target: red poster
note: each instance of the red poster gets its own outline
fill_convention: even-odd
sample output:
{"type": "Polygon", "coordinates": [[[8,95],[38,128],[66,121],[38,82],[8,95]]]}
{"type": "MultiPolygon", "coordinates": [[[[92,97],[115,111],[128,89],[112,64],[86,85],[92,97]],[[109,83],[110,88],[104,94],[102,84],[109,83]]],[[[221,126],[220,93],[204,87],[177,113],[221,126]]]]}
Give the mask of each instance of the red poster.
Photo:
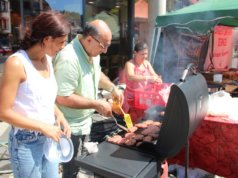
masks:
{"type": "MultiPolygon", "coordinates": [[[[229,70],[229,66],[231,61],[232,53],[232,27],[222,26],[216,26],[214,30],[214,39],[213,56],[212,60],[214,69],[217,71],[225,71],[229,70]]],[[[204,66],[205,70],[209,70],[211,66],[210,54],[211,50],[211,43],[210,43],[208,51],[208,53],[205,64],[204,66]]]]}

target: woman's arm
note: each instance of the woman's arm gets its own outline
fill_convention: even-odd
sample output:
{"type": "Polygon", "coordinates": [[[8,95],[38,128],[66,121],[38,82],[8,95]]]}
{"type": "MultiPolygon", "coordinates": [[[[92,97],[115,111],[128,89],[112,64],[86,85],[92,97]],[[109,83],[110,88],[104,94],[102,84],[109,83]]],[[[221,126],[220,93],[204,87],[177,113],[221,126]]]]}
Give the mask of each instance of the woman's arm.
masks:
{"type": "Polygon", "coordinates": [[[156,74],[151,65],[149,62],[150,61],[144,61],[146,62],[146,66],[149,66],[149,70],[152,75],[137,75],[134,73],[134,69],[135,65],[130,61],[128,61],[125,65],[125,78],[126,76],[128,80],[133,81],[144,81],[155,82],[162,83],[161,77],[156,74]]]}
{"type": "Polygon", "coordinates": [[[147,59],[146,61],[145,61],[147,66],[148,66],[150,73],[155,76],[158,76],[156,72],[154,70],[151,64],[147,59]]]}
{"type": "Polygon", "coordinates": [[[63,114],[59,109],[56,104],[55,106],[55,110],[56,122],[58,126],[62,129],[63,129],[64,134],[68,137],[66,138],[70,138],[71,134],[71,130],[69,125],[63,114]]]}
{"type": "Polygon", "coordinates": [[[57,141],[59,140],[60,136],[62,133],[60,129],[56,126],[52,126],[36,120],[28,118],[14,111],[13,108],[14,103],[18,89],[18,88],[20,84],[21,83],[26,80],[26,76],[23,64],[22,63],[17,57],[11,57],[6,61],[4,65],[4,69],[1,81],[0,88],[0,119],[14,126],[27,129],[27,130],[31,130],[40,132],[49,137],[57,141]]]}
{"type": "Polygon", "coordinates": [[[137,75],[134,73],[134,69],[135,65],[130,61],[132,60],[126,62],[124,71],[125,73],[125,77],[130,81],[144,81],[148,79],[148,76],[137,75]]]}
{"type": "Polygon", "coordinates": [[[154,78],[153,78],[155,82],[162,83],[163,82],[161,76],[156,73],[153,68],[150,62],[148,61],[146,61],[147,65],[149,68],[149,70],[153,77],[154,75],[154,78]]]}

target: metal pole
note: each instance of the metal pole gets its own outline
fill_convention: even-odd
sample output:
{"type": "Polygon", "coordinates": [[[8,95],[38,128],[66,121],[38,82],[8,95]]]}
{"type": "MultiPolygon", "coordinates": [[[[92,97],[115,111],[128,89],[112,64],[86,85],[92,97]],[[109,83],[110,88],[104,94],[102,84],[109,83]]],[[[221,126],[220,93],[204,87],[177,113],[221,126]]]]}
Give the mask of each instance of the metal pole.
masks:
{"type": "Polygon", "coordinates": [[[130,60],[133,56],[133,52],[134,38],[134,0],[128,0],[128,57],[130,60]]]}
{"type": "Polygon", "coordinates": [[[81,22],[82,29],[84,29],[85,25],[85,17],[83,16],[85,16],[86,8],[86,0],[82,0],[82,7],[83,5],[82,9],[82,13],[83,15],[81,15],[81,20],[80,18],[81,22]]]}
{"type": "Polygon", "coordinates": [[[188,174],[189,160],[189,140],[187,140],[187,142],[185,146],[186,146],[185,149],[185,178],[188,178],[188,174]]]}

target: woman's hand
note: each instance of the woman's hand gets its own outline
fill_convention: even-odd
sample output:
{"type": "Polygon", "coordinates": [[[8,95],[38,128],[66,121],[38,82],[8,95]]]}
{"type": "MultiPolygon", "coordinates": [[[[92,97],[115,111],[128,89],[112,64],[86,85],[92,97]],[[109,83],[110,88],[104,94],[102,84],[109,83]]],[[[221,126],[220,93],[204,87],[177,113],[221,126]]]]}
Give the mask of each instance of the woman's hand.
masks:
{"type": "Polygon", "coordinates": [[[163,82],[161,78],[161,76],[155,76],[154,75],[155,79],[154,81],[160,84],[164,83],[163,82]]]}
{"type": "Polygon", "coordinates": [[[147,77],[149,82],[162,84],[163,82],[160,76],[156,75],[152,76],[145,76],[147,77]]]}
{"type": "Polygon", "coordinates": [[[63,134],[68,138],[70,138],[71,134],[71,130],[69,125],[67,121],[63,115],[64,114],[58,114],[56,117],[56,122],[58,127],[62,129],[63,129],[63,134]]]}
{"type": "Polygon", "coordinates": [[[59,127],[56,125],[51,125],[43,123],[41,123],[40,126],[41,134],[42,132],[45,136],[50,138],[57,142],[59,141],[63,133],[63,132],[60,127],[59,127]]]}
{"type": "Polygon", "coordinates": [[[70,138],[71,134],[71,130],[69,125],[63,114],[55,104],[55,112],[56,122],[57,126],[61,129],[63,129],[63,134],[68,138],[70,138]]]}

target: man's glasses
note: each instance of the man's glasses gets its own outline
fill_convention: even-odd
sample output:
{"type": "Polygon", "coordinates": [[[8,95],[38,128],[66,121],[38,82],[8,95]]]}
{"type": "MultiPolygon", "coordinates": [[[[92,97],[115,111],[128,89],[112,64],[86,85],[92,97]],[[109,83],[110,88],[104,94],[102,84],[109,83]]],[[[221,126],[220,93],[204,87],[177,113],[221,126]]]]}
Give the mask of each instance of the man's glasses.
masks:
{"type": "Polygon", "coordinates": [[[102,49],[105,49],[109,47],[109,45],[106,46],[101,43],[98,39],[93,36],[90,36],[96,41],[97,41],[102,49]]]}

